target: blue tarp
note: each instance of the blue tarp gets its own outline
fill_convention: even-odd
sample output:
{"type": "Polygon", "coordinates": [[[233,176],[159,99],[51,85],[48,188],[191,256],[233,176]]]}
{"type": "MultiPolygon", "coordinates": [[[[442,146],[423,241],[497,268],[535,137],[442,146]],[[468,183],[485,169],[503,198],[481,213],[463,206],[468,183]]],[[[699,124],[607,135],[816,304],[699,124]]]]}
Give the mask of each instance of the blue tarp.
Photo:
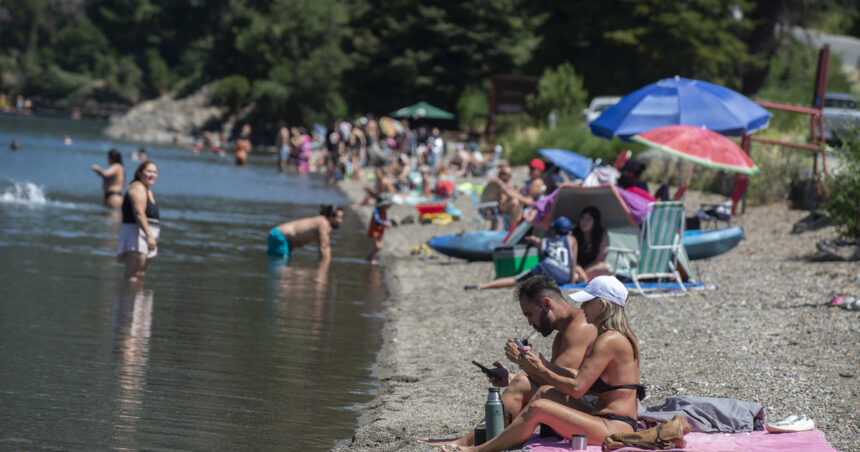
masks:
{"type": "Polygon", "coordinates": [[[594,135],[611,140],[615,136],[630,142],[630,136],[664,126],[676,124],[704,127],[724,135],[737,136],[747,133],[751,133],[768,125],[771,114],[748,98],[730,89],[697,80],[675,77],[661,80],[627,95],[589,124],[591,130],[594,135]]]}

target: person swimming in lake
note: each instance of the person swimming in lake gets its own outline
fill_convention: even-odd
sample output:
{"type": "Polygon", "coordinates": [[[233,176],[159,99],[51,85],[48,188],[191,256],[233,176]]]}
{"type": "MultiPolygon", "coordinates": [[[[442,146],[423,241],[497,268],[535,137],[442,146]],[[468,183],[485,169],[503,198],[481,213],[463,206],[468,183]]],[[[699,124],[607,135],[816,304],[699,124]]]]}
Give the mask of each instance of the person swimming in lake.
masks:
{"type": "Polygon", "coordinates": [[[271,229],[268,238],[267,256],[272,260],[278,261],[284,265],[288,264],[291,253],[295,248],[312,243],[318,243],[320,262],[329,261],[331,257],[330,238],[331,229],[338,229],[343,219],[343,212],[341,208],[330,205],[322,205],[319,215],[284,223],[271,229]]]}
{"type": "Polygon", "coordinates": [[[114,209],[120,208],[123,203],[123,196],[122,191],[124,187],[125,179],[125,173],[121,153],[116,149],[112,149],[107,153],[108,166],[105,170],[94,164],[91,166],[92,170],[102,178],[102,185],[104,193],[104,197],[103,202],[106,207],[114,209]]]}

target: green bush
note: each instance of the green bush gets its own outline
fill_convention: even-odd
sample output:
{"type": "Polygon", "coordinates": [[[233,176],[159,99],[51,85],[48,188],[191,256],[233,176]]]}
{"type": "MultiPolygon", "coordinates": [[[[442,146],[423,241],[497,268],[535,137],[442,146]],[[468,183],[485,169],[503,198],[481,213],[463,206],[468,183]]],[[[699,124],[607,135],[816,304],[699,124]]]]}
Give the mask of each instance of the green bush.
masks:
{"type": "Polygon", "coordinates": [[[527,100],[530,111],[539,122],[545,120],[550,113],[554,113],[558,118],[569,117],[579,114],[584,109],[588,94],[583,87],[582,79],[575,72],[573,66],[568,63],[563,63],[555,69],[545,69],[538,83],[538,90],[536,95],[528,95],[527,100]]]}
{"type": "Polygon", "coordinates": [[[92,93],[92,82],[91,78],[85,75],[66,71],[54,65],[51,65],[43,70],[38,70],[26,77],[26,83],[23,90],[26,95],[31,96],[37,95],[49,99],[67,99],[72,102],[79,102],[83,100],[92,93]]]}
{"type": "Polygon", "coordinates": [[[580,120],[575,120],[568,118],[560,118],[555,129],[527,127],[510,130],[499,136],[496,141],[507,150],[507,158],[513,164],[525,164],[531,159],[538,156],[538,150],[544,148],[554,148],[570,150],[578,154],[594,159],[600,158],[611,163],[622,150],[629,149],[635,152],[642,149],[641,145],[634,143],[628,143],[617,140],[609,141],[593,136],[580,120]]]}
{"type": "Polygon", "coordinates": [[[149,48],[146,53],[148,76],[150,85],[162,94],[168,91],[172,83],[174,77],[165,61],[160,55],[157,49],[149,48]]]}
{"type": "Polygon", "coordinates": [[[850,136],[844,140],[843,147],[839,152],[839,157],[841,161],[841,168],[833,173],[827,182],[830,199],[825,208],[827,215],[832,219],[840,235],[847,238],[860,238],[860,131],[856,130],[850,136]]]}
{"type": "Polygon", "coordinates": [[[240,75],[233,75],[217,81],[213,89],[212,100],[215,104],[227,107],[232,111],[236,111],[247,103],[251,89],[249,81],[244,77],[240,75]]]}
{"type": "Polygon", "coordinates": [[[460,96],[456,105],[456,111],[460,129],[463,130],[480,129],[482,125],[486,122],[485,118],[489,113],[489,100],[487,95],[488,89],[477,86],[468,86],[460,96]],[[479,119],[472,121],[476,115],[479,119]]]}

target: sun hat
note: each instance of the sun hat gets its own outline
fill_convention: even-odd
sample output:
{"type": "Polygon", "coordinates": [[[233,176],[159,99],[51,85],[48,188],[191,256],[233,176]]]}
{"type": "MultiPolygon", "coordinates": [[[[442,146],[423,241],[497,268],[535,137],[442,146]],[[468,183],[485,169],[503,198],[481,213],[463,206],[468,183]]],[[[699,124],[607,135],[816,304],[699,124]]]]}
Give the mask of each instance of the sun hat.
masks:
{"type": "Polygon", "coordinates": [[[553,221],[551,226],[553,230],[560,234],[566,234],[572,229],[572,225],[569,219],[563,216],[562,216],[553,221]]]}
{"type": "Polygon", "coordinates": [[[377,198],[377,207],[381,207],[390,206],[392,205],[391,195],[389,193],[385,192],[380,194],[377,198]]]}
{"type": "Polygon", "coordinates": [[[529,167],[543,171],[545,170],[545,164],[542,160],[538,158],[533,158],[529,164],[529,167]]]}
{"type": "Polygon", "coordinates": [[[590,281],[583,290],[569,295],[573,301],[580,303],[591,300],[598,297],[620,306],[625,307],[628,294],[626,287],[617,279],[612,276],[598,276],[590,281]]]}

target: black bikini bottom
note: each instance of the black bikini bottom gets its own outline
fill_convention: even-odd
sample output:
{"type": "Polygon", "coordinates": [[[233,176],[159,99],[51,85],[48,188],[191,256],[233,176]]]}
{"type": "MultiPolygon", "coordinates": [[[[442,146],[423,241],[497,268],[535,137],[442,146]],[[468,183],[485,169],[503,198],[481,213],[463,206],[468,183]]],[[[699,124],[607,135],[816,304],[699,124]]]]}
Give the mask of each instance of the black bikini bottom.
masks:
{"type": "Polygon", "coordinates": [[[104,192],[104,199],[107,200],[110,196],[115,195],[117,195],[122,196],[122,192],[116,191],[108,191],[104,192]]]}
{"type": "Polygon", "coordinates": [[[594,416],[606,419],[613,420],[621,421],[626,423],[632,427],[635,433],[638,429],[638,421],[630,417],[611,414],[595,414],[594,416]]]}

